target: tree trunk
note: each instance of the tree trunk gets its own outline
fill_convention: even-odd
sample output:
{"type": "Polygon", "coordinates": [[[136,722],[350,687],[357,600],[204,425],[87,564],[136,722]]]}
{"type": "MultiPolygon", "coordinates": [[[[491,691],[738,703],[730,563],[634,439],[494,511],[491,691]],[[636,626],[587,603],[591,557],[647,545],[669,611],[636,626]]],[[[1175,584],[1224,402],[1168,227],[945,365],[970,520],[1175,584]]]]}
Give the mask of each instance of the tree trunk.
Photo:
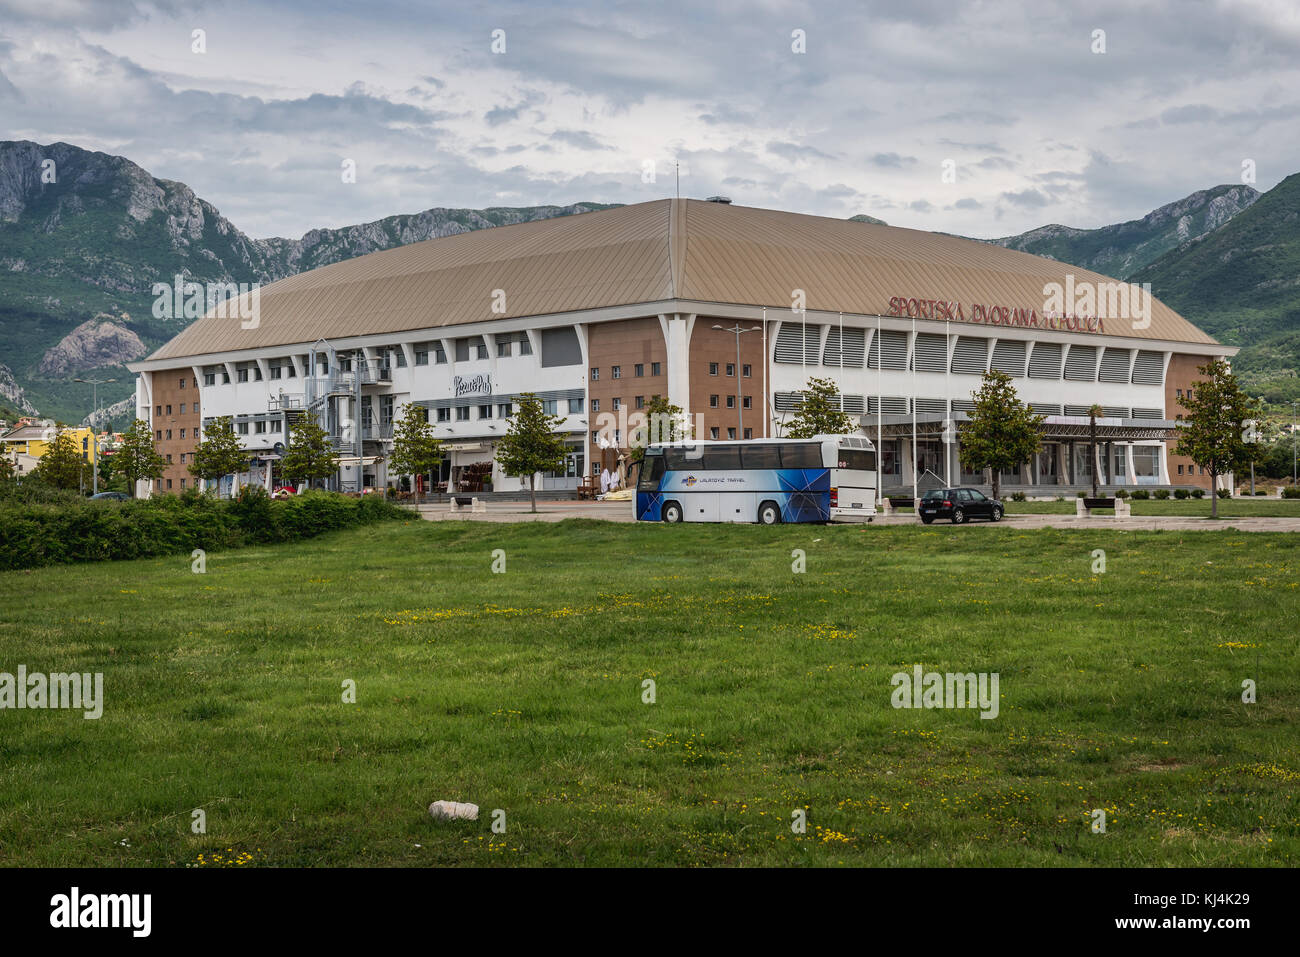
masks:
{"type": "Polygon", "coordinates": [[[531,513],[537,513],[535,490],[535,473],[530,473],[529,477],[529,481],[531,505],[531,513]]]}
{"type": "Polygon", "coordinates": [[[1092,495],[1094,499],[1098,497],[1098,465],[1096,437],[1096,421],[1095,416],[1090,416],[1090,469],[1092,481],[1091,483],[1092,495]]]}
{"type": "Polygon", "coordinates": [[[1211,471],[1211,483],[1210,494],[1212,498],[1212,508],[1211,519],[1217,519],[1217,507],[1219,499],[1217,485],[1217,474],[1211,471]]]}
{"type": "Polygon", "coordinates": [[[995,499],[999,498],[1000,488],[1000,472],[997,468],[991,469],[992,475],[992,494],[995,499]]]}

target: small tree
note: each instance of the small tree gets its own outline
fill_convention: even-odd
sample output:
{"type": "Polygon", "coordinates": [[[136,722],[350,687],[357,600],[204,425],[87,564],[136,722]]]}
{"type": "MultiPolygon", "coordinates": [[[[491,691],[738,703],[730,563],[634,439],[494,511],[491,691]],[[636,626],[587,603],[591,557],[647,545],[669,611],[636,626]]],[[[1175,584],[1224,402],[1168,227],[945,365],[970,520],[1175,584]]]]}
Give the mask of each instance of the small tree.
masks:
{"type": "Polygon", "coordinates": [[[545,413],[540,399],[533,393],[523,393],[518,398],[516,411],[510,422],[509,431],[498,444],[496,460],[507,475],[528,477],[532,512],[536,513],[535,476],[537,472],[562,469],[567,450],[562,437],[557,431],[564,418],[545,413]]]}
{"type": "Polygon", "coordinates": [[[993,497],[1000,496],[1000,472],[1030,460],[1041,448],[1040,427],[1044,417],[1035,414],[1019,398],[1008,374],[993,370],[984,374],[981,389],[971,395],[976,407],[969,413],[970,421],[962,425],[958,433],[960,462],[969,472],[991,468],[993,497]]]}
{"type": "Polygon", "coordinates": [[[227,475],[243,472],[248,468],[248,457],[233,429],[231,416],[221,416],[210,421],[204,428],[204,438],[196,447],[192,455],[189,470],[194,476],[207,480],[218,480],[227,475]]]}
{"type": "Polygon", "coordinates": [[[650,445],[686,440],[692,438],[689,418],[680,406],[670,403],[667,398],[656,395],[651,398],[644,411],[644,424],[633,430],[629,436],[630,458],[631,463],[640,463],[644,458],[646,448],[650,445]]]}
{"type": "Polygon", "coordinates": [[[58,427],[55,437],[41,457],[36,468],[32,474],[45,484],[62,489],[79,489],[82,485],[83,476],[89,465],[70,431],[63,427],[58,427]]]}
{"type": "Polygon", "coordinates": [[[6,482],[12,480],[15,472],[15,468],[13,460],[9,458],[7,450],[0,446],[0,482],[6,482]]]}
{"type": "Polygon", "coordinates": [[[433,426],[428,422],[427,410],[414,404],[407,404],[395,426],[392,451],[389,457],[389,467],[395,474],[430,474],[441,465],[443,457],[440,441],[435,437],[433,426]]]}
{"type": "Polygon", "coordinates": [[[842,408],[842,399],[837,386],[832,380],[811,377],[801,395],[800,403],[786,432],[790,438],[810,438],[817,435],[853,434],[860,427],[842,408]]]}
{"type": "Polygon", "coordinates": [[[287,481],[299,480],[309,483],[332,476],[338,468],[328,434],[318,423],[314,415],[309,413],[294,423],[291,429],[290,442],[282,463],[282,475],[287,481]]]}
{"type": "Polygon", "coordinates": [[[1176,454],[1187,456],[1197,465],[1209,472],[1211,477],[1211,517],[1217,518],[1217,479],[1221,476],[1245,467],[1260,454],[1258,439],[1251,422],[1259,413],[1259,403],[1242,391],[1227,362],[1216,357],[1197,369],[1205,379],[1196,381],[1194,390],[1187,390],[1188,396],[1178,400],[1187,411],[1184,425],[1177,430],[1176,454]]]}
{"type": "Polygon", "coordinates": [[[1097,417],[1104,417],[1104,411],[1098,404],[1092,404],[1089,409],[1089,425],[1091,477],[1091,484],[1092,498],[1098,498],[1097,440],[1096,423],[1097,417]]]}
{"type": "Polygon", "coordinates": [[[153,433],[148,422],[137,418],[127,432],[123,434],[122,441],[109,459],[112,469],[126,478],[128,493],[134,498],[137,481],[153,480],[161,477],[166,465],[164,457],[155,450],[153,433]]]}

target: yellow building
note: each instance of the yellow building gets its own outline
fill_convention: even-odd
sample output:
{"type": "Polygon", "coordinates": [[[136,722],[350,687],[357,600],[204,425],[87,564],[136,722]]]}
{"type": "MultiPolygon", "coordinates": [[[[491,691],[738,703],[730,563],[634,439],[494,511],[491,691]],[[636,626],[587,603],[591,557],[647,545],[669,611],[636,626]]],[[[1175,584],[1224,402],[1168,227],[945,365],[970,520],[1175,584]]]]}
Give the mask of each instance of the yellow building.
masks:
{"type": "MultiPolygon", "coordinates": [[[[58,427],[35,424],[22,424],[0,437],[0,448],[5,456],[15,465],[15,473],[20,476],[32,471],[49,449],[59,431],[58,427]]],[[[91,463],[95,458],[95,431],[87,427],[76,427],[62,430],[71,435],[84,460],[91,463]]]]}

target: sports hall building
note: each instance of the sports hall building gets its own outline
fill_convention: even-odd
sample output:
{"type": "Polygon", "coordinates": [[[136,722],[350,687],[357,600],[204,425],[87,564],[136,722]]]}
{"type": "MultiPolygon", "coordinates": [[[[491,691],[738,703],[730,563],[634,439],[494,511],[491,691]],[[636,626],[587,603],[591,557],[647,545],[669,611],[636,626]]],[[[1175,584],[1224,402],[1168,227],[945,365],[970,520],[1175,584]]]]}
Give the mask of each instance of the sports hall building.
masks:
{"type": "Polygon", "coordinates": [[[636,413],[659,395],[690,412],[699,438],[781,436],[798,404],[800,390],[812,376],[836,381],[846,410],[880,446],[884,491],[910,492],[913,484],[987,484],[990,477],[962,472],[950,423],[961,424],[987,368],[1008,372],[1021,398],[1044,416],[1042,453],[1002,477],[1003,489],[1050,495],[1089,486],[1094,469],[1103,487],[1207,486],[1209,478],[1170,450],[1184,394],[1196,387],[1197,365],[1235,353],[1153,299],[1143,313],[1117,316],[1100,293],[1092,308],[1079,309],[1072,290],[1114,287],[1109,277],[998,246],[934,233],[698,200],[666,199],[602,211],[477,231],[406,245],[316,269],[264,286],[254,319],[213,311],[136,364],[138,416],[150,422],[169,469],[148,491],[173,493],[195,484],[187,469],[205,421],[227,415],[255,461],[252,482],[283,453],[293,421],[313,413],[332,436],[340,469],[334,486],[347,490],[400,483],[385,467],[395,420],[408,402],[425,408],[448,455],[440,478],[454,489],[517,490],[522,482],[502,475],[492,460],[518,394],[534,392],[561,421],[570,451],[563,468],[543,477],[538,488],[568,489],[625,459],[636,413]],[[1087,411],[1100,405],[1097,456],[1090,454],[1087,411]],[[1044,295],[1054,283],[1068,293],[1059,311],[1044,295]]]}

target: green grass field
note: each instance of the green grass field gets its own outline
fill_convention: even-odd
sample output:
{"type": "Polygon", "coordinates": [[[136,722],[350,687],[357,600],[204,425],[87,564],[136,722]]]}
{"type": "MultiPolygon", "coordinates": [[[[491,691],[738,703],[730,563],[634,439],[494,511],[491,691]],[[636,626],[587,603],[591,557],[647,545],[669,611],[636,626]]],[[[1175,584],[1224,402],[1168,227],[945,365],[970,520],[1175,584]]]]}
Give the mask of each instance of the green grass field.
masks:
{"type": "MultiPolygon", "coordinates": [[[[1256,517],[1300,517],[1300,499],[1270,499],[1261,497],[1256,499],[1247,498],[1219,499],[1218,519],[1256,517]]],[[[1208,498],[1178,500],[1173,498],[1165,500],[1130,500],[1133,517],[1153,516],[1210,517],[1211,503],[1208,498]]],[[[1062,501],[1006,501],[1007,514],[1075,514],[1076,506],[1074,495],[1062,501]]]]}
{"type": "Polygon", "coordinates": [[[0,863],[12,865],[233,866],[286,865],[1296,865],[1300,860],[1300,536],[1269,534],[1024,530],[1007,527],[660,526],[579,521],[519,525],[416,521],[331,534],[306,543],[208,555],[206,574],[192,574],[189,557],[0,573],[0,671],[103,671],[107,705],[98,722],[69,711],[0,710],[0,863]],[[920,663],[926,670],[999,673],[1000,715],[986,721],[974,710],[893,709],[890,676],[920,663]],[[483,808],[478,821],[434,822],[425,809],[433,799],[470,800],[483,808]],[[1241,681],[1259,675],[1259,703],[1242,704],[1241,681]],[[791,832],[793,810],[806,810],[807,833],[791,832]],[[191,832],[193,809],[205,810],[207,833],[191,832]],[[792,574],[792,550],[806,552],[807,572],[792,574]],[[1106,833],[1091,832],[1093,810],[1106,810],[1106,833]],[[494,549],[505,549],[505,574],[491,573],[494,549]],[[342,702],[344,680],[356,681],[356,704],[342,702]],[[643,703],[643,680],[656,682],[656,703],[643,703]],[[494,809],[505,811],[505,834],[491,831],[494,809]],[[1092,574],[1097,548],[1105,549],[1106,573],[1092,574]]]}

